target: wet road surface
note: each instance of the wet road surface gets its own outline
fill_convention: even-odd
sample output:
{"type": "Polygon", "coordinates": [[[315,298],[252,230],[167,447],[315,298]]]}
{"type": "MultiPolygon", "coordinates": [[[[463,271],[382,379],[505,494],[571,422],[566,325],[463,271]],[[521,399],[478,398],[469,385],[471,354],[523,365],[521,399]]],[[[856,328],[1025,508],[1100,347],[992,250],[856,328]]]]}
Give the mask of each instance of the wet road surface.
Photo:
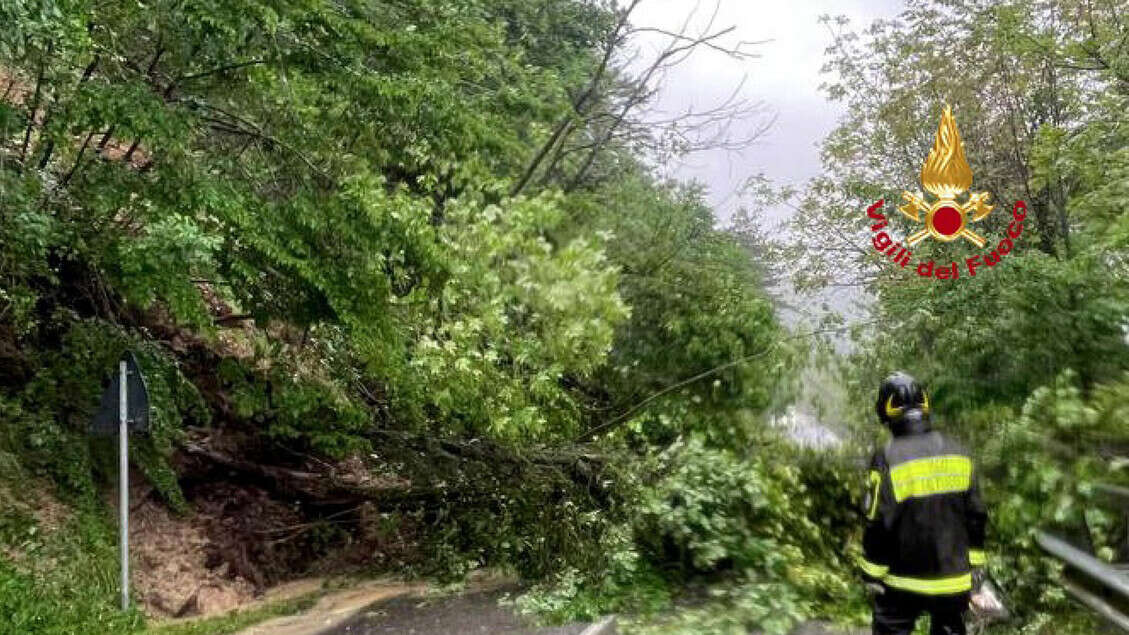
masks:
{"type": "Polygon", "coordinates": [[[589,624],[583,623],[554,627],[537,628],[530,620],[517,614],[512,607],[499,605],[499,601],[507,592],[512,596],[517,590],[516,586],[463,594],[428,597],[413,595],[399,596],[373,604],[327,634],[340,635],[545,635],[579,635],[589,624]]]}

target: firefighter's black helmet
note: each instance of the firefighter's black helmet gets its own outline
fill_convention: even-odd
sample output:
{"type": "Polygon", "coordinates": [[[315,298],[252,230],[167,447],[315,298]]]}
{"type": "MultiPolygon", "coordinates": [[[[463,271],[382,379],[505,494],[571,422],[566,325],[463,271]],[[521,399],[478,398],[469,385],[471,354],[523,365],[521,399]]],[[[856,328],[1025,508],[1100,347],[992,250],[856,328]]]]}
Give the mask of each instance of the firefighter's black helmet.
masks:
{"type": "MultiPolygon", "coordinates": [[[[906,373],[898,371],[885,378],[880,385],[876,402],[876,412],[879,420],[888,426],[900,421],[911,411],[919,410],[922,417],[927,418],[930,411],[928,396],[915,379],[906,373]]],[[[916,417],[919,413],[913,413],[916,417]]]]}

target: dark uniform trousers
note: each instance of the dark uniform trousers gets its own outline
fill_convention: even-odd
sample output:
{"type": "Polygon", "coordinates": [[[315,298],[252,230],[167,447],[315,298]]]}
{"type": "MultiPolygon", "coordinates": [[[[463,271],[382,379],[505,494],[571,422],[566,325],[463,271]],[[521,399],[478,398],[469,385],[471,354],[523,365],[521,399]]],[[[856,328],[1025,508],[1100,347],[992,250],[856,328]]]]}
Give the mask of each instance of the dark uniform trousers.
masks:
{"type": "Polygon", "coordinates": [[[966,633],[964,617],[969,605],[969,593],[949,595],[932,596],[906,592],[887,587],[884,593],[875,597],[875,605],[873,613],[872,631],[873,635],[910,635],[919,617],[927,612],[931,617],[931,635],[962,635],[966,633]]]}

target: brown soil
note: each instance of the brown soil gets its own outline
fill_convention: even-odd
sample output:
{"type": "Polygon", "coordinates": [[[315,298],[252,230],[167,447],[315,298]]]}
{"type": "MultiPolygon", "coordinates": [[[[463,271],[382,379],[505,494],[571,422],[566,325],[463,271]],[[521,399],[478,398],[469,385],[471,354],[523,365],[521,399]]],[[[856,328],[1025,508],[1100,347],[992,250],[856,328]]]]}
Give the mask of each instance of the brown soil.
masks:
{"type": "Polygon", "coordinates": [[[260,596],[269,588],[303,575],[314,554],[301,531],[305,524],[303,514],[295,505],[272,498],[258,487],[221,480],[191,483],[184,489],[190,508],[183,514],[173,513],[153,492],[138,473],[132,476],[130,538],[135,594],[148,614],[160,617],[189,617],[222,613],[243,605],[260,596]]]}
{"type": "Polygon", "coordinates": [[[220,613],[244,604],[255,597],[255,585],[235,573],[227,562],[209,568],[209,551],[211,544],[206,531],[207,519],[196,512],[177,517],[157,500],[147,499],[132,511],[130,532],[133,567],[132,581],[146,613],[156,616],[175,617],[220,613]]]}
{"type": "MultiPolygon", "coordinates": [[[[30,102],[35,94],[36,77],[27,77],[0,66],[0,100],[16,106],[31,106],[30,102]]],[[[132,145],[128,140],[110,138],[97,150],[104,159],[114,161],[123,160],[132,145]]],[[[145,167],[151,162],[151,158],[144,148],[136,147],[130,159],[130,166],[139,169],[145,167]]],[[[35,112],[35,121],[41,124],[45,115],[45,102],[35,112]]],[[[82,139],[79,137],[74,140],[76,146],[82,144],[82,139]]],[[[94,139],[100,139],[100,134],[94,139]]]]}
{"type": "Polygon", "coordinates": [[[73,516],[72,510],[54,497],[48,484],[43,482],[37,482],[33,484],[25,482],[24,486],[32,485],[32,489],[37,492],[33,497],[35,504],[30,510],[40,530],[47,533],[57,531],[69,523],[73,516]]]}
{"type": "MultiPolygon", "coordinates": [[[[255,485],[218,480],[182,483],[191,508],[180,516],[155,497],[137,474],[131,497],[131,543],[135,594],[148,614],[159,617],[192,617],[219,614],[247,604],[289,581],[320,572],[339,574],[380,562],[382,550],[394,553],[405,546],[382,535],[383,541],[364,532],[336,534],[335,524],[312,523],[299,503],[279,500],[255,485]]],[[[360,510],[349,510],[350,527],[367,514],[360,510]]]]}

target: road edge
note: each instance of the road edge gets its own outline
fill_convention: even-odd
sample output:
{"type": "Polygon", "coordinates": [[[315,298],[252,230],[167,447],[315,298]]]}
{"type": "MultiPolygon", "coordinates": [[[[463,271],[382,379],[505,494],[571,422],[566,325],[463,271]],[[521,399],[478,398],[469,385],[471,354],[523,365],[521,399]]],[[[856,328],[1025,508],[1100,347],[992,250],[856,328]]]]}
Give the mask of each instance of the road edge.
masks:
{"type": "Polygon", "coordinates": [[[616,631],[616,615],[610,615],[589,626],[579,634],[581,635],[613,635],[616,631]]]}

